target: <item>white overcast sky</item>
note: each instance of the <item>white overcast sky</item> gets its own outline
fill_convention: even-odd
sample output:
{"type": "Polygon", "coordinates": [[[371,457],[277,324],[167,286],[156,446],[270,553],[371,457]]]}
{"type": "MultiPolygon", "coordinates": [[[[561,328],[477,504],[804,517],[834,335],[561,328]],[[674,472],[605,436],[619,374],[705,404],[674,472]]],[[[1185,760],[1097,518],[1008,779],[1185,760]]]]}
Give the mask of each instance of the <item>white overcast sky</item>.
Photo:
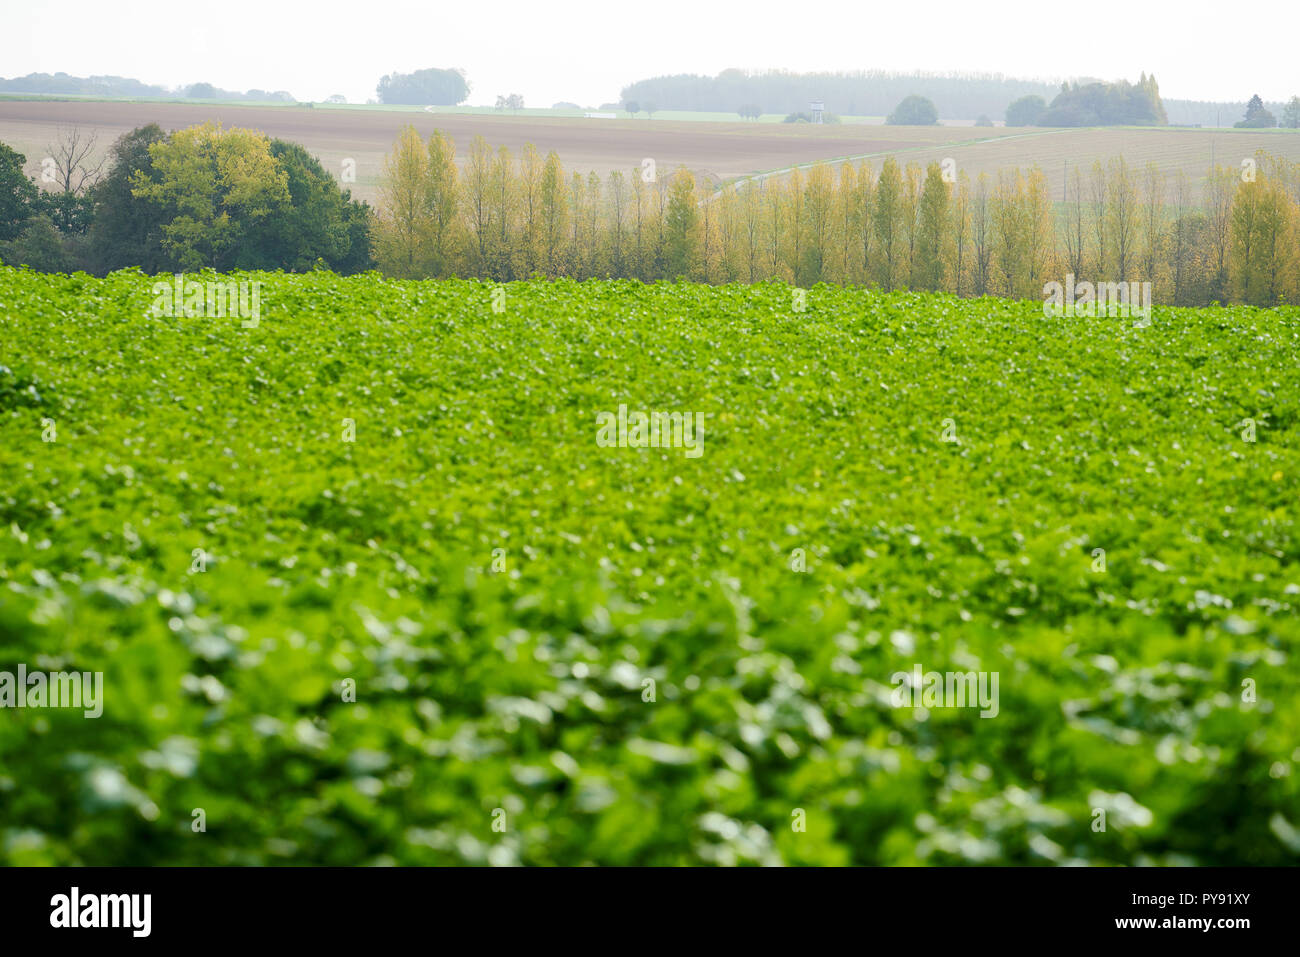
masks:
{"type": "Polygon", "coordinates": [[[1078,76],[1136,79],[1140,71],[1155,72],[1164,97],[1240,101],[1257,92],[1268,101],[1299,94],[1300,0],[1261,0],[1251,3],[1192,0],[1082,0],[1072,3],[1014,0],[881,2],[850,0],[813,3],[685,0],[493,0],[489,2],[314,0],[222,0],[203,4],[136,0],[0,0],[0,75],[11,77],[34,72],[120,75],[170,87],[204,80],[226,89],[287,90],[301,100],[320,100],[335,92],[364,103],[383,74],[432,66],[464,68],[472,85],[468,104],[492,103],[498,94],[520,92],[531,107],[568,99],[586,107],[618,99],[621,87],[634,80],[667,73],[716,73],[723,69],[980,71],[1039,78],[1078,76]]]}

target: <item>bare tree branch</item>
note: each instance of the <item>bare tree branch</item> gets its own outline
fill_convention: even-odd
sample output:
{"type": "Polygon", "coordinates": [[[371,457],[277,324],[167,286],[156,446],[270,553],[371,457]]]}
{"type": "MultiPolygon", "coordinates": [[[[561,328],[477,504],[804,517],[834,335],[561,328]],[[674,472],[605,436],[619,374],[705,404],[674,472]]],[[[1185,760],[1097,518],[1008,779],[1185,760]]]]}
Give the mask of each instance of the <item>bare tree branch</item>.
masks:
{"type": "Polygon", "coordinates": [[[96,159],[94,155],[98,134],[93,130],[87,136],[77,127],[59,129],[55,144],[47,147],[49,158],[53,160],[53,174],[62,191],[79,195],[97,183],[102,177],[108,158],[106,154],[96,159]]]}

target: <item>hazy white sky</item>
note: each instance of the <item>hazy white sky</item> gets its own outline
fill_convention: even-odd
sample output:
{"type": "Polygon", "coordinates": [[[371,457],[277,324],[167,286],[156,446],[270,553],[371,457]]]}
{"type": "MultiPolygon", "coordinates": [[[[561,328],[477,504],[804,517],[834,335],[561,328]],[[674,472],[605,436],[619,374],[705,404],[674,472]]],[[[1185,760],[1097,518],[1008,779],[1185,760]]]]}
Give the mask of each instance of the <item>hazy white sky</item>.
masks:
{"type": "Polygon", "coordinates": [[[1227,3],[1202,0],[1081,0],[1069,3],[1018,0],[881,2],[858,0],[798,3],[759,0],[713,3],[691,0],[587,0],[465,2],[220,0],[206,4],[135,0],[0,0],[0,75],[8,77],[34,72],[120,75],[169,86],[205,81],[227,89],[287,90],[303,101],[340,93],[355,103],[370,98],[381,75],[432,66],[465,68],[471,84],[470,104],[492,103],[498,94],[520,92],[531,107],[568,99],[586,107],[618,99],[621,86],[652,75],[686,72],[714,74],[723,69],[978,71],[1047,78],[1087,75],[1135,80],[1140,71],[1155,72],[1164,97],[1244,101],[1252,92],[1277,101],[1300,93],[1296,46],[1300,16],[1298,0],[1227,3]]]}

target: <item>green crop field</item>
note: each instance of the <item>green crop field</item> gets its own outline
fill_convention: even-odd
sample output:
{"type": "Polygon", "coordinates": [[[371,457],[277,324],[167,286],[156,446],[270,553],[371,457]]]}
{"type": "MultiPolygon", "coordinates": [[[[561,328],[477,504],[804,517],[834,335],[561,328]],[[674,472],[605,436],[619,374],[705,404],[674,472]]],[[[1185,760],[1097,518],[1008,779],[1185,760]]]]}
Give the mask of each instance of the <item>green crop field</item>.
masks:
{"type": "Polygon", "coordinates": [[[803,303],[789,287],[573,282],[386,281],[377,276],[242,274],[226,280],[262,283],[256,317],[155,315],[151,276],[42,275],[0,267],[0,668],[102,673],[101,715],[54,707],[5,710],[0,725],[0,862],[74,864],[772,863],[1259,864],[1300,861],[1300,548],[1295,519],[1300,476],[1300,309],[1155,309],[1149,326],[1121,318],[1044,319],[1041,304],[816,286],[803,303]],[[703,415],[694,446],[612,447],[597,427],[621,410],[703,415]],[[919,671],[990,676],[994,706],[898,704],[895,675],[919,671]]]}

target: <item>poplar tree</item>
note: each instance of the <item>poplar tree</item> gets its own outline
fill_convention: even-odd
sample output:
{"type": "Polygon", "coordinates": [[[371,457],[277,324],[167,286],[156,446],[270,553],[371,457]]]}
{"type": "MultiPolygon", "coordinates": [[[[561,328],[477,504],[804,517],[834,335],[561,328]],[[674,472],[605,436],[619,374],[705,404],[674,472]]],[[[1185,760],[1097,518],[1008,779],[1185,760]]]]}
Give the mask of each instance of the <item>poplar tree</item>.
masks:
{"type": "Polygon", "coordinates": [[[1065,259],[1067,271],[1081,281],[1087,278],[1087,232],[1085,228],[1084,192],[1082,172],[1076,165],[1067,184],[1068,196],[1064,211],[1064,220],[1062,232],[1065,246],[1065,259]]]}
{"type": "Polygon", "coordinates": [[[414,126],[408,125],[400,130],[392,153],[384,159],[379,187],[380,207],[374,234],[375,260],[385,273],[403,278],[416,278],[426,275],[429,265],[430,216],[428,202],[429,153],[414,126]]]}
{"type": "Polygon", "coordinates": [[[963,171],[959,174],[955,199],[952,205],[951,245],[953,266],[949,288],[958,296],[962,296],[964,292],[966,276],[970,269],[971,251],[971,212],[972,200],[970,180],[967,174],[963,171]]]}
{"type": "Polygon", "coordinates": [[[542,265],[547,275],[553,278],[565,274],[567,265],[564,253],[564,243],[570,212],[563,167],[556,152],[552,150],[548,153],[541,175],[539,193],[540,230],[542,246],[542,265]]]}
{"type": "Polygon", "coordinates": [[[992,221],[990,205],[990,182],[987,173],[981,173],[978,178],[971,209],[972,229],[972,261],[974,293],[980,296],[988,295],[990,288],[993,239],[992,221]]]}
{"type": "Polygon", "coordinates": [[[516,187],[519,207],[520,233],[512,245],[512,260],[516,278],[530,278],[542,265],[541,191],[542,171],[543,166],[541,158],[533,144],[527,143],[519,160],[519,175],[516,187]]]}
{"type": "Polygon", "coordinates": [[[512,265],[511,238],[516,227],[517,188],[512,175],[514,164],[513,158],[508,148],[502,145],[498,150],[492,165],[490,197],[490,219],[492,240],[489,246],[488,256],[491,277],[502,281],[517,277],[512,265]]]}
{"type": "Polygon", "coordinates": [[[464,197],[467,205],[466,214],[472,239],[473,254],[471,268],[477,275],[486,276],[491,272],[488,251],[491,240],[491,202],[493,154],[489,145],[483,135],[476,135],[471,143],[469,158],[466,168],[464,197]]]}
{"type": "Polygon", "coordinates": [[[822,163],[816,163],[810,170],[802,194],[802,237],[799,269],[796,275],[796,283],[800,286],[810,286],[826,279],[831,251],[832,233],[836,211],[834,181],[829,167],[822,163]]]}
{"type": "Polygon", "coordinates": [[[1141,229],[1142,233],[1142,280],[1157,283],[1167,240],[1167,229],[1165,203],[1165,187],[1164,174],[1155,163],[1147,163],[1143,184],[1141,229]]]}
{"type": "Polygon", "coordinates": [[[875,261],[874,228],[872,214],[876,201],[876,180],[873,168],[864,161],[859,166],[857,173],[857,183],[859,214],[858,219],[859,234],[858,239],[857,260],[855,272],[858,280],[865,284],[871,282],[875,261]]]}
{"type": "Polygon", "coordinates": [[[932,162],[927,169],[919,203],[917,237],[912,267],[913,287],[926,290],[937,290],[943,288],[946,274],[946,242],[950,233],[948,227],[950,195],[948,183],[944,181],[940,165],[932,162]]]}
{"type": "Polygon", "coordinates": [[[874,238],[878,251],[874,280],[886,291],[892,291],[899,278],[899,262],[901,258],[903,238],[901,234],[902,202],[903,182],[897,162],[890,156],[884,161],[880,175],[875,187],[871,216],[874,238]]]}
{"type": "Polygon", "coordinates": [[[628,193],[623,172],[616,170],[610,173],[608,179],[609,208],[610,213],[609,238],[610,271],[614,277],[620,277],[628,274],[627,265],[625,261],[624,247],[628,204],[628,193]]]}
{"type": "Polygon", "coordinates": [[[844,284],[850,284],[860,281],[858,250],[862,219],[864,211],[860,196],[857,172],[853,164],[845,162],[839,168],[839,174],[835,195],[835,230],[832,243],[837,252],[832,280],[844,284]]]}
{"type": "Polygon", "coordinates": [[[898,280],[902,285],[915,285],[916,280],[913,273],[919,229],[920,203],[924,173],[916,163],[908,163],[903,172],[903,184],[901,210],[902,235],[904,239],[903,252],[898,280]]]}
{"type": "Polygon", "coordinates": [[[1237,171],[1216,165],[1208,173],[1205,188],[1205,199],[1207,211],[1207,230],[1212,268],[1209,284],[1208,295],[1212,301],[1226,301],[1229,289],[1229,255],[1234,196],[1234,189],[1237,183],[1237,171]]]}
{"type": "Polygon", "coordinates": [[[1115,271],[1112,276],[1104,277],[1107,281],[1127,282],[1131,280],[1130,273],[1136,264],[1137,252],[1138,201],[1136,188],[1131,170],[1122,156],[1111,159],[1108,171],[1106,219],[1112,250],[1111,260],[1115,271]]]}
{"type": "Polygon", "coordinates": [[[1025,187],[1023,174],[1018,170],[999,170],[997,184],[990,206],[994,237],[993,248],[993,260],[1001,278],[1001,293],[1010,298],[1018,298],[1022,295],[1031,272],[1028,249],[1030,225],[1024,200],[1025,187]]]}
{"type": "Polygon", "coordinates": [[[763,195],[765,188],[763,181],[751,181],[744,186],[740,193],[740,232],[742,247],[741,262],[748,282],[752,283],[757,282],[760,273],[764,217],[763,212],[763,195]]]}
{"type": "Polygon", "coordinates": [[[698,256],[700,245],[699,211],[696,205],[694,176],[684,168],[679,168],[671,179],[664,225],[664,256],[668,279],[689,278],[699,270],[698,256]]]}
{"type": "Polygon", "coordinates": [[[460,196],[459,174],[455,161],[455,141],[441,131],[435,130],[429,140],[425,200],[427,208],[428,250],[428,273],[436,278],[457,275],[461,254],[461,223],[459,218],[460,196]]]}

